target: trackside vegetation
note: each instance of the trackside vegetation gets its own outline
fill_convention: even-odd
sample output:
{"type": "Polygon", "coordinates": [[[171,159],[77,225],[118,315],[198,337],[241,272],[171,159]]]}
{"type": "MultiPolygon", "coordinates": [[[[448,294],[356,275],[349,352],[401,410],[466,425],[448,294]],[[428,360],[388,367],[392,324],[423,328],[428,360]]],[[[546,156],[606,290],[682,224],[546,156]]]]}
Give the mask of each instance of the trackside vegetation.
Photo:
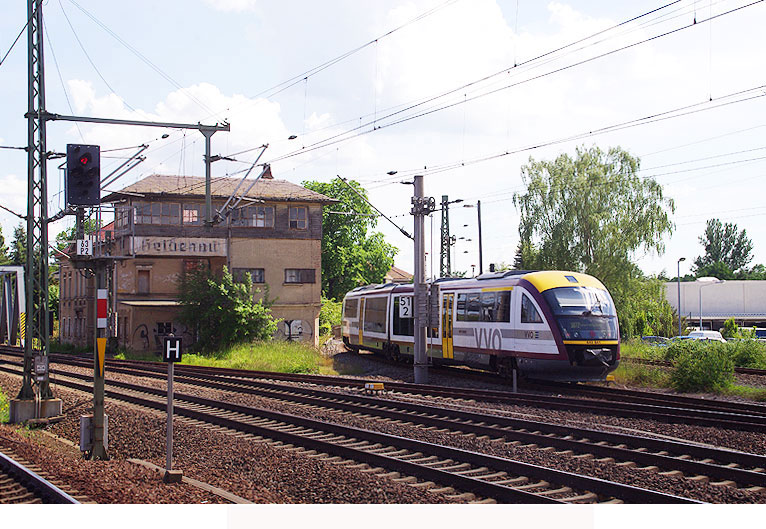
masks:
{"type": "Polygon", "coordinates": [[[217,367],[286,373],[321,374],[337,374],[332,366],[332,358],[325,357],[314,347],[299,342],[275,341],[233,345],[210,354],[184,354],[182,364],[213,367],[217,367]]]}
{"type": "Polygon", "coordinates": [[[272,318],[268,303],[261,300],[253,301],[253,284],[250,275],[246,274],[242,282],[235,282],[232,275],[225,266],[220,274],[215,274],[206,269],[199,269],[182,276],[179,287],[179,298],[181,305],[180,320],[187,324],[196,331],[195,350],[200,351],[219,350],[241,343],[270,340],[277,329],[277,321],[272,318]]]}
{"type": "Polygon", "coordinates": [[[735,367],[742,367],[766,369],[766,343],[755,340],[742,340],[724,343],[686,340],[672,343],[669,347],[655,347],[636,341],[625,342],[621,348],[623,360],[614,374],[615,380],[619,383],[648,387],[670,388],[680,392],[709,392],[727,395],[734,395],[762,401],[766,401],[766,389],[737,385],[734,371],[735,367]],[[669,368],[639,363],[646,360],[671,362],[669,368]]]}
{"type": "Polygon", "coordinates": [[[0,390],[0,423],[7,423],[9,420],[9,416],[10,410],[9,405],[9,401],[6,395],[0,390]]]}

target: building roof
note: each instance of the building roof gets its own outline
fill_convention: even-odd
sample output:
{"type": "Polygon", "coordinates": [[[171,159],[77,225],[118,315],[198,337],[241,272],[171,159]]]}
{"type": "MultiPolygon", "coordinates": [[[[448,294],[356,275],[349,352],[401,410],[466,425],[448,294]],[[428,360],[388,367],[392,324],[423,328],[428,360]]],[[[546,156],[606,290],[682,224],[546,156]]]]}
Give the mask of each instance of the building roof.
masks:
{"type": "Polygon", "coordinates": [[[386,275],[384,279],[388,282],[401,283],[407,283],[413,281],[413,275],[397,267],[393,266],[386,275]]]}
{"type": "MultiPolygon", "coordinates": [[[[123,198],[127,195],[136,195],[156,198],[164,196],[169,197],[203,198],[205,194],[205,177],[167,175],[153,174],[116,192],[112,192],[102,199],[102,202],[112,202],[123,198]]],[[[324,204],[337,202],[336,200],[287,181],[270,178],[260,178],[245,196],[249,198],[277,201],[290,201],[324,203],[324,204]]],[[[211,193],[213,197],[228,198],[235,190],[242,180],[240,178],[212,177],[211,182],[211,193]]],[[[252,183],[252,178],[243,182],[238,191],[239,196],[245,192],[252,183]]]]}

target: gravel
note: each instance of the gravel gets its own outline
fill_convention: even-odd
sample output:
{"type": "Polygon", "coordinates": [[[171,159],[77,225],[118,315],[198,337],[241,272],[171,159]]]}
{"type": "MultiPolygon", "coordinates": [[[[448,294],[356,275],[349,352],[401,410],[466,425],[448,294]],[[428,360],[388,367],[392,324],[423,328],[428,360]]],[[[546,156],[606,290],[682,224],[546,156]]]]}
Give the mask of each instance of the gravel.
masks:
{"type": "MultiPolygon", "coordinates": [[[[271,446],[193,425],[178,418],[174,423],[176,451],[175,467],[184,469],[185,475],[214,485],[258,503],[432,503],[449,501],[444,497],[340,466],[299,455],[271,446]]],[[[267,398],[202,388],[176,383],[176,391],[393,434],[513,459],[715,503],[765,503],[766,494],[672,476],[664,476],[655,471],[627,468],[612,462],[581,458],[509,443],[479,439],[474,436],[435,431],[373,419],[356,417],[347,413],[282,402],[267,398]]],[[[453,407],[606,431],[616,431],[693,441],[766,455],[766,442],[760,434],[688,425],[667,424],[646,420],[594,415],[532,407],[462,401],[402,394],[388,393],[379,398],[453,407]]],[[[107,412],[110,416],[110,455],[117,460],[133,457],[148,460],[164,467],[165,414],[107,400],[107,412]]],[[[360,355],[342,353],[335,356],[336,365],[344,364],[369,379],[411,381],[412,368],[408,366],[385,365],[360,355]]],[[[54,387],[57,396],[63,399],[67,419],[49,429],[76,442],[79,433],[78,415],[91,403],[87,396],[58,387],[54,387]]],[[[431,373],[430,384],[508,388],[481,381],[431,373]]],[[[108,378],[136,382],[163,389],[166,381],[107,373],[108,378]]],[[[18,378],[0,374],[0,385],[9,395],[8,384],[18,386],[18,378]]],[[[339,392],[357,393],[348,389],[335,389],[339,392]]]]}

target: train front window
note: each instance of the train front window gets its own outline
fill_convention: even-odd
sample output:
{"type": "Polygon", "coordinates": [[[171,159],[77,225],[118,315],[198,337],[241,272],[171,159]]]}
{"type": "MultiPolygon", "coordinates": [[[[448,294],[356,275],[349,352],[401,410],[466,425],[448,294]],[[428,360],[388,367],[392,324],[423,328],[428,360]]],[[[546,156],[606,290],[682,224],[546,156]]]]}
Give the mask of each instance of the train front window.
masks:
{"type": "Polygon", "coordinates": [[[592,315],[601,316],[616,316],[614,304],[608,293],[604,290],[588,287],[563,287],[547,290],[542,294],[555,316],[588,316],[592,315]]]}
{"type": "Polygon", "coordinates": [[[588,287],[563,287],[549,290],[543,293],[544,297],[556,319],[564,339],[585,340],[616,340],[618,336],[616,313],[612,299],[605,290],[588,287]]]}

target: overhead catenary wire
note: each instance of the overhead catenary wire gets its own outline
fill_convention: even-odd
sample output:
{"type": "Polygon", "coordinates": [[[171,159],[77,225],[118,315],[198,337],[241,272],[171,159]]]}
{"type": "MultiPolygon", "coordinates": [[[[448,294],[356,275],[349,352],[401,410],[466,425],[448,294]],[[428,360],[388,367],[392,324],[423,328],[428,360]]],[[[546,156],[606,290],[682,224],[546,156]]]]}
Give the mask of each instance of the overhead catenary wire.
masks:
{"type": "Polygon", "coordinates": [[[7,52],[3,56],[0,60],[0,67],[4,63],[8,56],[11,52],[22,35],[27,28],[30,22],[32,17],[30,16],[21,30],[14,40],[7,52]]]}
{"type": "MultiPolygon", "coordinates": [[[[377,125],[374,129],[362,130],[371,125],[367,122],[309,145],[302,149],[290,152],[269,161],[271,163],[341,143],[351,138],[366,135],[390,127],[394,126],[463,104],[536,80],[577,67],[631,48],[663,38],[694,27],[697,25],[692,23],[647,38],[555,69],[499,88],[493,89],[465,99],[446,104],[386,123],[377,125]]],[[[723,17],[763,2],[765,0],[756,0],[746,5],[737,7],[715,15],[701,22],[723,17]]],[[[377,122],[393,117],[407,111],[423,105],[423,102],[378,118],[377,122]]],[[[427,100],[429,102],[460,89],[456,89],[427,100]]]]}
{"type": "Polygon", "coordinates": [[[123,97],[119,96],[117,92],[104,77],[93,61],[77,34],[77,32],[74,28],[62,4],[61,0],[59,0],[59,5],[66,21],[71,30],[76,41],[94,70],[110,91],[118,97],[126,107],[135,112],[137,110],[129,104],[123,97]]]}

